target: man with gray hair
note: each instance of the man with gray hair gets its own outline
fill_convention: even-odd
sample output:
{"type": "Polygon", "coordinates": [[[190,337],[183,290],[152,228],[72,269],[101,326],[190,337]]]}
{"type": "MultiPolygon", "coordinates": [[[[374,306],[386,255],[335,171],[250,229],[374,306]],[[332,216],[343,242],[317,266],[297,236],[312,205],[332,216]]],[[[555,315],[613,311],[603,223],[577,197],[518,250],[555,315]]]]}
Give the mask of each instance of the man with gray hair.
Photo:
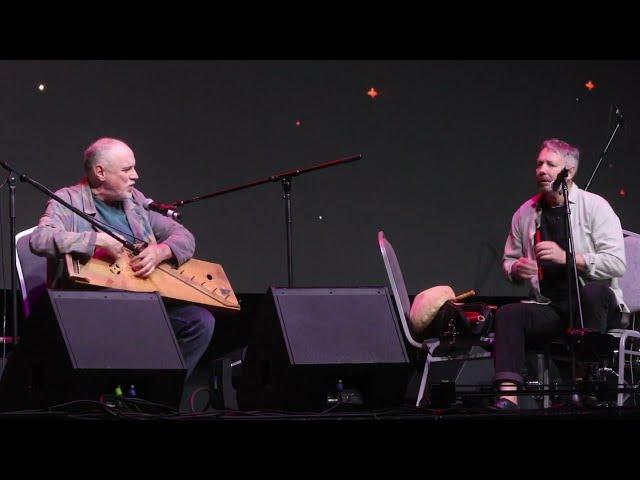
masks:
{"type": "MultiPolygon", "coordinates": [[[[138,177],[134,153],[124,142],[111,138],[101,138],[89,146],[84,153],[84,166],[86,177],[78,184],[60,190],[55,193],[74,206],[110,227],[119,235],[134,244],[143,243],[147,245],[140,253],[131,259],[130,264],[135,276],[147,278],[160,263],[168,261],[180,265],[191,258],[195,249],[194,236],[181,224],[156,212],[148,211],[143,207],[145,196],[134,187],[138,177]]],[[[123,245],[104,232],[97,232],[91,224],[51,198],[37,227],[30,236],[30,248],[35,253],[58,261],[54,279],[54,283],[62,276],[61,261],[64,254],[72,254],[87,258],[95,256],[117,259],[123,252],[123,245]]],[[[198,305],[182,304],[167,304],[166,309],[187,367],[187,378],[193,371],[198,361],[206,350],[213,335],[215,320],[210,311],[198,305]]]]}
{"type": "MultiPolygon", "coordinates": [[[[621,222],[607,201],[598,195],[582,190],[573,182],[579,163],[579,150],[566,142],[556,139],[543,141],[536,163],[537,194],[522,204],[513,216],[511,227],[504,249],[503,269],[509,280],[515,283],[527,283],[531,286],[532,302],[505,305],[498,310],[495,320],[494,362],[495,370],[494,381],[502,393],[495,405],[495,409],[518,409],[518,398],[508,394],[522,384],[525,367],[525,341],[547,341],[560,336],[568,328],[569,308],[573,310],[577,319],[577,296],[579,291],[581,301],[585,328],[600,332],[620,326],[621,311],[627,311],[617,279],[625,273],[626,263],[621,222]],[[576,261],[580,286],[575,285],[574,279],[568,286],[566,271],[568,240],[566,225],[566,212],[562,190],[554,190],[554,182],[565,167],[568,171],[566,179],[567,183],[576,261]],[[568,305],[569,287],[572,293],[573,305],[568,305]]],[[[573,326],[580,327],[578,319],[573,326]]]]}

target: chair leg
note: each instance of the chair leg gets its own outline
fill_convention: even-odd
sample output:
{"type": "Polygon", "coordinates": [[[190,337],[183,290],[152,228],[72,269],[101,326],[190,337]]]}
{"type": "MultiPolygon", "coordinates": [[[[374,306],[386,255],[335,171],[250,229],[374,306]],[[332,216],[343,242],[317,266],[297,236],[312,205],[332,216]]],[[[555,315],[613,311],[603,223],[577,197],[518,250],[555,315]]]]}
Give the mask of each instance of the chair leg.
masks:
{"type": "Polygon", "coordinates": [[[548,393],[551,388],[550,365],[551,354],[548,351],[544,360],[545,364],[544,377],[544,384],[547,390],[547,395],[545,395],[544,404],[544,408],[551,408],[551,395],[548,393]]]}
{"type": "Polygon", "coordinates": [[[429,368],[430,364],[429,359],[428,355],[424,365],[422,377],[416,403],[416,407],[420,407],[420,404],[424,395],[425,390],[427,382],[429,368]]]}
{"type": "Polygon", "coordinates": [[[538,381],[544,393],[543,398],[543,408],[550,408],[550,396],[548,391],[549,379],[549,358],[548,354],[544,353],[536,353],[537,359],[538,381]]]}
{"type": "MultiPolygon", "coordinates": [[[[620,337],[618,367],[618,389],[625,387],[624,375],[625,369],[625,358],[626,338],[626,334],[622,333],[620,337]]],[[[617,406],[622,406],[624,403],[624,393],[619,392],[617,396],[617,406]]]]}

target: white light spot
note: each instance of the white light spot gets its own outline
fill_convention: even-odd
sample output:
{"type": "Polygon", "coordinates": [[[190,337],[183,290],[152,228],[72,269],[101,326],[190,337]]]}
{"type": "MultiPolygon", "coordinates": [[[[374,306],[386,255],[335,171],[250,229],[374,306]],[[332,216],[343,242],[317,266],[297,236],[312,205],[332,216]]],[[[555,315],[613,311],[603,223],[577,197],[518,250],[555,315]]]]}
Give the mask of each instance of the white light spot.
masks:
{"type": "Polygon", "coordinates": [[[43,91],[45,90],[45,85],[43,84],[39,84],[38,86],[38,90],[42,92],[43,91]]]}

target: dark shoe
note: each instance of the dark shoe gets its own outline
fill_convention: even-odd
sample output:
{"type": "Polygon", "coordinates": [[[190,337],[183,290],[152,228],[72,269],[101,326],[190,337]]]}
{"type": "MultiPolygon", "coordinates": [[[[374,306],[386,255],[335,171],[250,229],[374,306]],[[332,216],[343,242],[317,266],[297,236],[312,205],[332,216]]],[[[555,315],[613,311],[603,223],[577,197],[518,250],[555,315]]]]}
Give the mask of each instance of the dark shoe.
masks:
{"type": "Polygon", "coordinates": [[[574,408],[582,408],[584,407],[583,396],[579,394],[575,393],[569,397],[569,405],[574,408]]]}
{"type": "Polygon", "coordinates": [[[499,398],[493,405],[489,407],[492,410],[498,410],[502,411],[509,410],[518,410],[520,409],[519,405],[505,398],[499,398]]]}
{"type": "Polygon", "coordinates": [[[599,399],[593,395],[589,395],[583,394],[578,396],[579,400],[578,404],[574,404],[575,407],[582,408],[602,408],[608,406],[608,402],[599,399]]]}

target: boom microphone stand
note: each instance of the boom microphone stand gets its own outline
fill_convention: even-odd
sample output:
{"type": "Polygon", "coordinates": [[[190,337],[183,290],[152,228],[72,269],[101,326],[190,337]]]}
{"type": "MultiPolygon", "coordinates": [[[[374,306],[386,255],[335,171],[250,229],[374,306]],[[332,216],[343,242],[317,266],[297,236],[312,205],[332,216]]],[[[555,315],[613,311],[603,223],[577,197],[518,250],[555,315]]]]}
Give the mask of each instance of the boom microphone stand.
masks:
{"type": "Polygon", "coordinates": [[[604,149],[601,154],[599,159],[584,189],[587,192],[599,168],[602,161],[606,155],[611,144],[615,136],[620,128],[624,128],[624,119],[621,110],[618,106],[614,105],[611,107],[615,108],[616,122],[615,128],[613,130],[611,135],[608,140],[604,149]]]}
{"type": "Polygon", "coordinates": [[[287,254],[288,286],[289,288],[293,287],[293,272],[292,237],[293,227],[291,209],[291,202],[292,180],[294,177],[314,171],[362,159],[362,154],[352,156],[327,162],[303,169],[298,169],[271,176],[265,179],[225,189],[215,192],[183,200],[179,200],[167,205],[176,208],[188,204],[226,194],[240,190],[257,186],[269,182],[280,182],[283,190],[282,198],[285,202],[285,222],[286,232],[287,254]]]}

